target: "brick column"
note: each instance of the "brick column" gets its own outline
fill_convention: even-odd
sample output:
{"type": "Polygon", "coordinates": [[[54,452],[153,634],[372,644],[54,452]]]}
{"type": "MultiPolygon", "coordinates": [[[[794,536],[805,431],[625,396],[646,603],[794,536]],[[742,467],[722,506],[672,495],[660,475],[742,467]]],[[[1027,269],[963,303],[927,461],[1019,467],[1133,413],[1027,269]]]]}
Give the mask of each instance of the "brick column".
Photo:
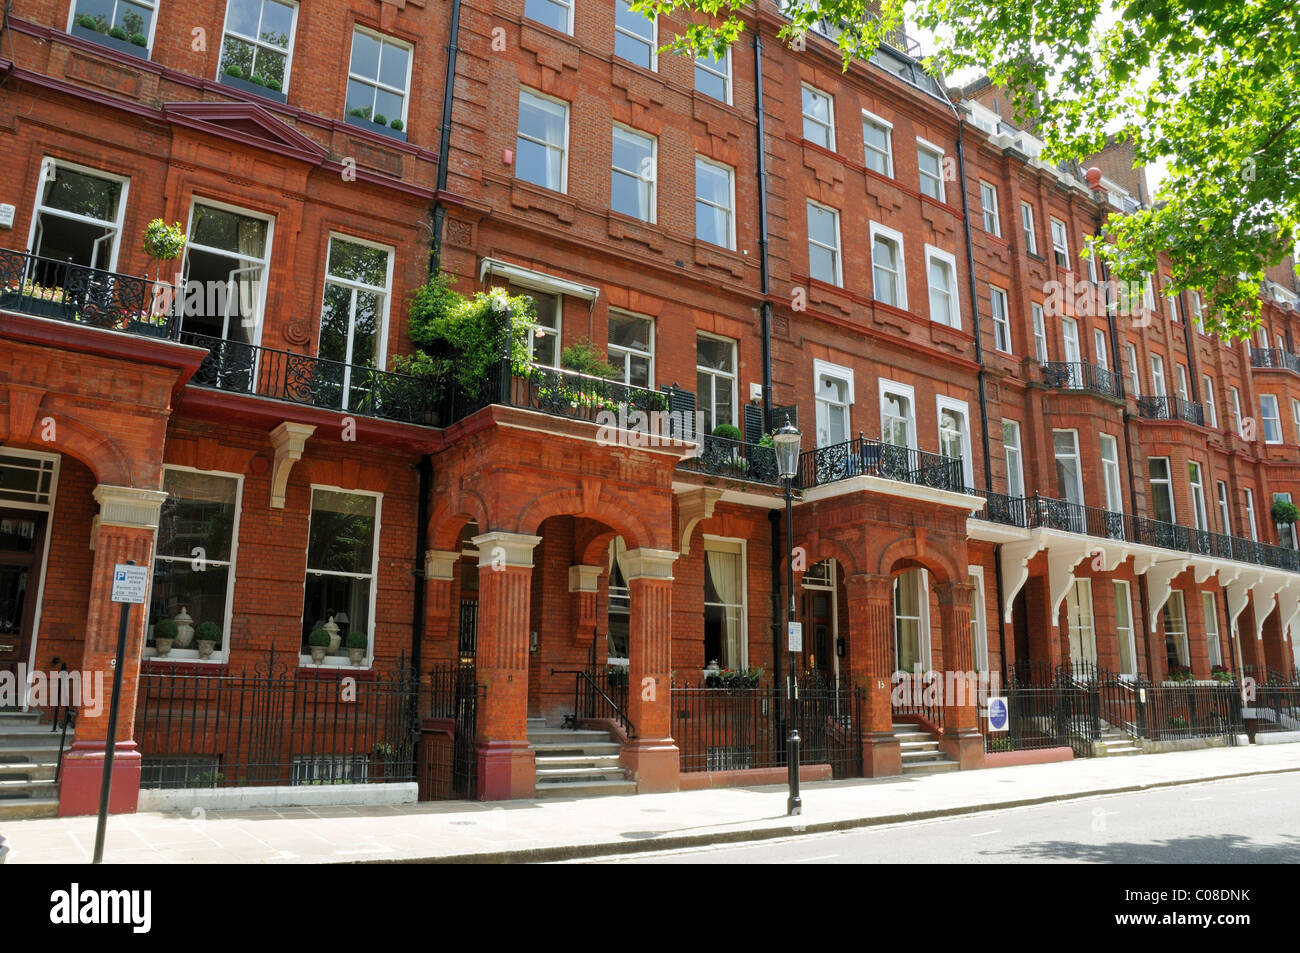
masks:
{"type": "MultiPolygon", "coordinates": [[[[102,679],[101,705],[95,713],[83,706],[77,715],[76,738],[63,761],[59,797],[60,816],[94,814],[98,809],[105,755],[121,605],[111,602],[114,565],[131,561],[142,566],[151,566],[161,504],[168,496],[164,492],[106,485],[96,486],[94,496],[100,507],[94,534],[94,554],[82,665],[82,681],[102,679]]],[[[129,613],[110,802],[111,813],[133,813],[137,808],[142,759],[133,738],[138,682],[147,618],[147,605],[133,605],[129,613]]]]}
{"type": "Polygon", "coordinates": [[[624,745],[620,763],[631,772],[640,793],[678,790],[680,766],[678,750],[671,736],[671,637],[672,567],[679,554],[672,551],[641,548],[624,553],[630,597],[628,716],[637,735],[624,745]]]}
{"type": "Polygon", "coordinates": [[[964,581],[937,584],[936,591],[940,612],[945,664],[944,691],[946,696],[951,685],[955,698],[944,697],[945,721],[941,747],[951,759],[957,761],[962,769],[984,767],[983,737],[977,724],[978,710],[974,704],[978,683],[973,674],[974,662],[971,634],[970,600],[974,587],[964,581]]]}
{"type": "Polygon", "coordinates": [[[891,681],[894,665],[894,631],[892,577],[886,575],[856,574],[845,579],[848,606],[850,650],[850,674],[853,685],[861,687],[864,695],[863,752],[863,774],[869,777],[898,775],[902,772],[901,750],[892,729],[891,681]]]}
{"type": "Polygon", "coordinates": [[[425,552],[425,627],[423,665],[426,671],[438,663],[453,661],[458,658],[458,610],[453,604],[456,570],[461,554],[456,552],[429,550],[425,552]]]}
{"type": "Polygon", "coordinates": [[[528,676],[531,587],[534,547],[541,541],[540,537],[492,531],[472,539],[480,554],[477,671],[480,694],[476,726],[478,797],[486,801],[532,796],[535,790],[535,763],[527,739],[528,676]]]}

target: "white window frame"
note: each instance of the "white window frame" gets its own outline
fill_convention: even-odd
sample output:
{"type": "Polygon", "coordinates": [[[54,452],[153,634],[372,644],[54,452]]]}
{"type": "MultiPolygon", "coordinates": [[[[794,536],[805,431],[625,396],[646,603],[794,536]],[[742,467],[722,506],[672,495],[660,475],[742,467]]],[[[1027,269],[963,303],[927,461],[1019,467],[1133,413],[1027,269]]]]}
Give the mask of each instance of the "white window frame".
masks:
{"type": "Polygon", "coordinates": [[[1189,666],[1191,661],[1185,597],[1183,591],[1175,589],[1171,591],[1166,602],[1162,607],[1162,626],[1167,641],[1169,636],[1174,636],[1175,652],[1180,666],[1189,666]],[[1169,623],[1176,614],[1170,608],[1177,605],[1182,628],[1171,628],[1169,623]]]}
{"type": "MultiPolygon", "coordinates": [[[[381,298],[381,311],[376,344],[375,369],[382,370],[387,367],[386,356],[392,295],[393,275],[396,250],[390,246],[345,234],[331,231],[327,241],[322,294],[321,312],[324,314],[325,286],[331,284],[350,290],[352,294],[352,310],[350,316],[342,384],[343,409],[347,409],[349,396],[351,392],[351,373],[353,365],[353,337],[351,330],[355,317],[357,292],[368,292],[376,294],[381,298]],[[385,286],[380,288],[352,280],[331,275],[329,271],[330,250],[334,239],[384,252],[386,256],[385,286]]],[[[317,337],[317,354],[320,354],[320,328],[317,337]]]]}
{"type": "Polygon", "coordinates": [[[1283,440],[1279,403],[1276,394],[1260,394],[1261,432],[1265,443],[1272,445],[1281,444],[1283,440]],[[1274,437],[1270,437],[1270,423],[1277,433],[1274,437]],[[1271,406],[1272,413],[1268,412],[1271,406]]]}
{"type": "Polygon", "coordinates": [[[1152,519],[1158,522],[1163,522],[1159,516],[1155,501],[1158,487],[1163,487],[1162,491],[1168,503],[1170,516],[1169,523],[1176,524],[1178,517],[1175,496],[1173,490],[1173,481],[1172,458],[1165,456],[1155,456],[1148,458],[1148,481],[1151,488],[1151,503],[1150,510],[1152,519]],[[1150,464],[1156,460],[1163,460],[1165,476],[1158,478],[1152,475],[1150,464]]]}
{"type": "MultiPolygon", "coordinates": [[[[250,343],[260,346],[264,323],[270,265],[274,245],[275,217],[223,202],[192,195],[186,229],[186,245],[181,261],[181,272],[188,276],[188,256],[192,248],[238,259],[241,263],[241,268],[251,267],[250,262],[262,268],[258,278],[258,300],[253,322],[254,333],[249,336],[250,343]],[[227,250],[195,243],[192,239],[195,214],[200,205],[249,218],[261,220],[267,223],[266,241],[262,259],[255,259],[227,250]]],[[[228,339],[230,317],[227,313],[222,338],[228,339]]]]}
{"type": "MultiPolygon", "coordinates": [[[[147,43],[145,49],[151,57],[155,38],[159,0],[131,0],[134,5],[148,7],[152,10],[147,38],[147,43]]],[[[79,0],[75,0],[71,3],[65,32],[70,33],[78,14],[77,8],[79,0]]],[[[123,0],[116,0],[113,13],[113,22],[116,22],[117,7],[123,0]]]]}
{"type": "Polygon", "coordinates": [[[934,144],[917,136],[916,140],[918,152],[918,184],[922,195],[946,204],[946,184],[944,180],[944,168],[945,150],[934,144]],[[937,176],[932,176],[923,169],[920,162],[920,152],[928,152],[936,158],[939,172],[937,176]],[[937,184],[938,196],[930,196],[925,192],[924,184],[927,178],[932,178],[937,184]]]}
{"type": "Polygon", "coordinates": [[[901,310],[907,310],[908,304],[905,258],[905,248],[902,233],[871,220],[869,224],[870,247],[869,251],[872,273],[872,292],[875,300],[901,310]],[[874,250],[877,240],[883,240],[893,243],[896,253],[896,281],[899,300],[891,304],[882,300],[877,293],[876,270],[878,266],[874,259],[874,250]]]}
{"type": "Polygon", "coordinates": [[[1208,375],[1203,375],[1202,390],[1202,398],[1206,411],[1205,416],[1207,424],[1211,429],[1217,430],[1219,426],[1213,379],[1208,375]]]}
{"type": "Polygon", "coordinates": [[[1065,608],[1067,625],[1067,646],[1070,653],[1069,659],[1071,663],[1096,664],[1097,658],[1096,630],[1097,624],[1091,582],[1091,578],[1076,578],[1069,587],[1066,594],[1065,608]],[[1074,646],[1076,638],[1079,646],[1079,659],[1075,659],[1074,646]],[[1084,610],[1086,606],[1086,624],[1084,610]]]}
{"type": "Polygon", "coordinates": [[[975,598],[971,618],[973,660],[975,670],[979,672],[989,672],[988,633],[986,617],[984,569],[982,565],[968,565],[968,580],[973,580],[975,598]]]}
{"type": "Polygon", "coordinates": [[[936,424],[940,454],[943,454],[943,438],[942,415],[944,409],[959,415],[962,421],[962,427],[958,435],[961,446],[961,455],[963,475],[966,487],[973,487],[973,456],[971,438],[971,423],[968,403],[960,400],[942,395],[936,395],[936,424]]]}
{"type": "Polygon", "coordinates": [[[402,120],[404,129],[409,123],[409,108],[412,95],[411,79],[415,57],[414,47],[409,43],[382,33],[358,25],[354,26],[352,43],[354,48],[357,34],[364,34],[380,42],[380,55],[382,64],[383,46],[390,45],[405,49],[407,53],[407,67],[404,88],[400,90],[381,81],[377,75],[373,78],[353,73],[351,69],[352,55],[350,48],[347,78],[349,82],[354,81],[373,88],[395,94],[400,94],[402,98],[402,115],[398,117],[385,116],[390,121],[396,117],[402,120]]]}
{"type": "Polygon", "coordinates": [[[1094,329],[1093,335],[1094,341],[1095,360],[1098,366],[1105,370],[1109,370],[1109,362],[1106,332],[1100,329],[1094,329]]]}
{"type": "Polygon", "coordinates": [[[917,449],[917,412],[914,388],[910,385],[881,378],[878,382],[878,396],[880,412],[882,442],[886,442],[885,437],[887,430],[885,423],[885,398],[888,393],[907,399],[909,413],[905,421],[908,442],[907,446],[912,449],[917,449]]]}
{"type": "Polygon", "coordinates": [[[1137,353],[1136,345],[1128,342],[1126,349],[1129,365],[1130,386],[1134,397],[1140,397],[1141,393],[1140,366],[1137,353]]]}
{"type": "Polygon", "coordinates": [[[523,134],[520,128],[519,115],[516,121],[516,144],[521,137],[546,149],[559,151],[561,157],[559,189],[554,189],[548,184],[534,182],[519,175],[519,159],[517,147],[514,159],[515,177],[520,181],[526,182],[537,187],[567,194],[567,183],[570,136],[571,109],[569,103],[525,86],[519,86],[519,107],[521,111],[525,96],[540,102],[560,107],[564,114],[564,142],[559,146],[523,134]]]}
{"type": "Polygon", "coordinates": [[[1013,343],[1011,339],[1011,330],[1008,311],[1009,305],[1006,291],[990,284],[990,306],[991,318],[994,330],[994,345],[996,350],[1009,354],[1013,353],[1013,343]],[[999,317],[999,308],[996,304],[1001,301],[1001,314],[999,317]]]}
{"type": "Polygon", "coordinates": [[[843,266],[841,246],[840,215],[838,210],[807,198],[806,203],[807,214],[810,219],[814,209],[831,214],[834,232],[835,246],[829,246],[813,238],[811,224],[808,222],[809,264],[809,277],[823,282],[828,280],[813,275],[812,251],[813,245],[830,253],[834,272],[832,279],[827,282],[836,286],[843,286],[843,266]]]}
{"type": "Polygon", "coordinates": [[[614,189],[611,181],[611,211],[648,224],[657,224],[657,187],[658,137],[619,123],[614,123],[611,132],[611,179],[618,173],[637,180],[648,186],[649,194],[648,218],[643,218],[639,215],[614,208],[614,189]],[[630,170],[621,168],[615,164],[614,157],[613,142],[620,134],[632,138],[649,141],[650,151],[648,176],[644,170],[630,170]]]}
{"type": "Polygon", "coordinates": [[[1293,416],[1293,423],[1296,435],[1296,442],[1300,444],[1300,401],[1295,398],[1290,399],[1293,416]]]}
{"type": "Polygon", "coordinates": [[[1258,530],[1252,489],[1247,487],[1244,491],[1246,499],[1248,522],[1248,527],[1251,541],[1258,542],[1258,530]]]}
{"type": "Polygon", "coordinates": [[[1223,665],[1222,648],[1220,633],[1216,592],[1208,591],[1202,591],[1202,606],[1205,625],[1209,662],[1212,668],[1223,665]]]}
{"type": "Polygon", "coordinates": [[[1216,483],[1219,514],[1221,521],[1221,534],[1228,536],[1233,536],[1227,483],[1219,479],[1216,483]]]}
{"type": "Polygon", "coordinates": [[[1160,355],[1152,354],[1150,358],[1151,364],[1153,390],[1153,396],[1159,398],[1163,398],[1167,397],[1163,357],[1160,355]]]}
{"type": "Polygon", "coordinates": [[[926,244],[924,248],[925,270],[929,295],[930,317],[933,322],[945,325],[958,330],[962,329],[962,319],[958,286],[959,282],[956,257],[945,250],[926,244]],[[935,286],[931,280],[931,263],[936,260],[947,266],[950,282],[949,286],[945,293],[948,299],[947,315],[936,315],[934,305],[935,286]]]}
{"type": "MultiPolygon", "coordinates": [[[[701,58],[697,56],[694,62],[695,70],[702,70],[706,73],[722,79],[724,84],[724,97],[718,101],[731,106],[733,98],[732,64],[731,50],[729,46],[724,53],[723,60],[725,71],[720,72],[708,63],[702,63],[701,58]]],[[[716,100],[711,93],[701,91],[697,81],[694,86],[695,91],[716,100]]]]}
{"type": "Polygon", "coordinates": [[[931,668],[933,659],[931,641],[929,609],[930,597],[928,571],[922,568],[912,568],[894,577],[893,584],[894,593],[891,602],[891,613],[894,631],[893,645],[895,664],[898,660],[899,636],[897,605],[897,591],[904,576],[914,572],[919,585],[918,602],[919,617],[901,617],[909,620],[915,618],[917,622],[917,665],[921,673],[928,672],[931,668]]]}
{"type": "Polygon", "coordinates": [[[808,83],[801,83],[801,114],[802,120],[801,133],[804,140],[833,152],[836,150],[834,97],[827,93],[808,83]],[[819,98],[826,101],[828,121],[824,122],[807,112],[804,103],[804,93],[810,94],[815,99],[819,98]],[[824,131],[826,142],[824,143],[808,136],[810,122],[814,126],[824,131]]]}
{"type": "Polygon", "coordinates": [[[1209,532],[1210,529],[1204,489],[1205,479],[1204,465],[1196,461],[1188,461],[1188,480],[1192,507],[1193,529],[1202,532],[1209,532]]]}
{"type": "Polygon", "coordinates": [[[892,150],[893,124],[887,120],[864,109],[862,113],[864,129],[863,137],[864,141],[864,164],[869,170],[890,178],[894,177],[894,166],[892,150]],[[885,133],[886,148],[884,152],[869,143],[865,131],[867,125],[875,126],[885,133]],[[872,153],[883,157],[886,171],[882,172],[872,169],[870,163],[866,161],[866,153],[872,153]]]}
{"type": "Polygon", "coordinates": [[[1020,423],[1004,417],[1002,422],[1003,426],[1003,445],[1007,476],[1007,489],[1008,495],[1014,498],[1025,497],[1025,491],[1021,429],[1020,423]],[[1008,433],[1014,433],[1015,437],[1014,443],[1008,443],[1007,438],[1008,433]],[[1014,487],[1010,476],[1015,473],[1014,487]]]}
{"type": "MultiPolygon", "coordinates": [[[[1076,488],[1078,496],[1077,503],[1081,506],[1087,502],[1084,493],[1084,483],[1078,430],[1073,428],[1053,428],[1052,435],[1053,461],[1055,466],[1058,486],[1060,482],[1060,461],[1064,459],[1073,459],[1076,478],[1076,488]],[[1062,455],[1056,446],[1056,434],[1070,434],[1073,442],[1073,452],[1062,455]]],[[[1068,502],[1077,502],[1071,500],[1068,492],[1061,490],[1064,499],[1068,502]]]]}
{"type": "MultiPolygon", "coordinates": [[[[289,30],[289,45],[284,49],[271,46],[262,40],[241,34],[230,34],[230,0],[226,0],[226,12],[221,24],[221,38],[217,44],[217,78],[219,82],[226,69],[221,64],[226,49],[226,33],[243,43],[250,43],[256,47],[264,47],[271,52],[285,54],[285,80],[279,88],[282,94],[289,95],[289,84],[294,76],[294,47],[298,40],[298,16],[300,12],[298,0],[277,0],[278,3],[294,8],[294,20],[289,30]]],[[[257,0],[257,26],[260,30],[266,0],[257,0]]],[[[153,50],[153,39],[149,37],[149,52],[153,50]]],[[[157,7],[153,11],[153,20],[157,21],[157,7]]],[[[409,83],[409,60],[407,66],[409,83]]]]}
{"type": "MultiPolygon", "coordinates": [[[[201,469],[173,464],[164,464],[163,471],[171,470],[235,480],[234,513],[231,531],[231,552],[228,560],[217,560],[203,556],[203,566],[225,566],[228,570],[225,617],[222,621],[221,649],[215,649],[209,659],[199,659],[196,645],[192,651],[175,647],[164,657],[158,659],[156,649],[150,646],[145,647],[142,657],[158,662],[182,662],[186,664],[224,664],[229,658],[231,646],[235,583],[237,575],[239,531],[242,514],[242,494],[244,486],[244,475],[239,473],[201,469]]],[[[160,555],[155,549],[150,567],[151,578],[157,561],[178,562],[193,562],[197,557],[191,556],[171,557],[160,555]]],[[[195,628],[202,622],[212,620],[194,619],[195,628]]],[[[6,502],[7,507],[13,504],[6,502]]]]}
{"type": "Polygon", "coordinates": [[[107,271],[116,271],[121,243],[125,213],[128,204],[130,179],[126,177],[50,156],[43,155],[39,168],[34,207],[26,247],[36,254],[37,229],[42,212],[63,219],[95,227],[101,227],[110,224],[116,229],[107,262],[95,266],[107,271]],[[56,172],[60,168],[88,176],[117,183],[120,187],[117,214],[114,221],[100,220],[44,205],[43,198],[49,170],[56,172]]]}
{"type": "Polygon", "coordinates": [[[1118,456],[1118,448],[1117,437],[1102,432],[1099,436],[1104,488],[1106,495],[1106,508],[1108,512],[1124,514],[1121,474],[1118,456]]]}
{"type": "Polygon", "coordinates": [[[1049,354],[1045,328],[1045,310],[1042,304],[1034,302],[1031,307],[1035,345],[1035,352],[1038,362],[1046,364],[1049,360],[1049,354]]]}
{"type": "Polygon", "coordinates": [[[1068,232],[1065,222],[1055,217],[1049,217],[1050,229],[1055,262],[1056,266],[1068,271],[1070,267],[1070,258],[1068,232]]]}
{"type": "MultiPolygon", "coordinates": [[[[1117,607],[1122,602],[1126,610],[1127,626],[1120,625],[1120,614],[1116,612],[1116,630],[1121,646],[1127,645],[1131,671],[1121,672],[1121,676],[1130,679],[1135,678],[1137,674],[1137,655],[1131,586],[1127,580],[1115,579],[1113,583],[1113,590],[1117,607]],[[1121,586],[1123,594],[1121,598],[1121,586]]],[[[1123,653],[1121,653],[1121,669],[1122,665],[1123,653]]]]}
{"type": "MultiPolygon", "coordinates": [[[[1297,540],[1297,533],[1295,524],[1278,524],[1274,523],[1278,535],[1279,543],[1285,547],[1294,550],[1300,547],[1297,540]],[[1290,546],[1286,546],[1285,540],[1289,540],[1290,546]]],[[[1292,502],[1292,494],[1288,492],[1273,492],[1273,502],[1292,502]]]]}
{"type": "Polygon", "coordinates": [[[1191,303],[1191,311],[1193,323],[1196,330],[1204,334],[1202,301],[1199,291],[1189,291],[1189,300],[1191,303]]]}
{"type": "Polygon", "coordinates": [[[1184,401],[1190,402],[1190,396],[1188,372],[1185,364],[1177,363],[1175,365],[1177,371],[1178,383],[1178,397],[1184,401]]]}
{"type": "Polygon", "coordinates": [[[845,439],[851,439],[851,425],[852,407],[855,402],[854,375],[853,369],[819,359],[813,359],[813,379],[816,410],[816,440],[819,447],[831,444],[822,442],[823,428],[823,414],[828,418],[833,407],[843,412],[845,439]],[[834,378],[846,384],[846,402],[831,401],[823,397],[821,384],[824,377],[834,378]]]}
{"type": "MultiPolygon", "coordinates": [[[[713,378],[722,377],[732,381],[732,412],[730,421],[708,421],[709,432],[724,423],[729,423],[733,426],[737,426],[740,400],[738,385],[739,375],[738,344],[736,340],[697,330],[697,360],[696,371],[698,387],[698,374],[705,373],[713,378]],[[722,342],[730,345],[733,370],[730,374],[713,368],[700,366],[698,356],[698,340],[702,338],[722,342]]],[[[710,383],[710,407],[716,410],[716,381],[710,383]]]]}
{"type": "MultiPolygon", "coordinates": [[[[382,516],[383,492],[312,483],[309,488],[308,525],[307,541],[304,550],[302,602],[305,606],[307,578],[309,574],[344,576],[350,578],[367,578],[371,579],[368,614],[370,630],[367,634],[367,654],[360,668],[367,669],[372,667],[374,658],[377,623],[375,611],[379,580],[379,566],[382,543],[382,516]],[[311,513],[314,508],[314,494],[318,490],[356,496],[369,496],[375,498],[375,524],[371,570],[370,575],[332,572],[311,569],[306,563],[310,545],[310,530],[311,513]]],[[[313,663],[310,653],[299,653],[299,667],[318,669],[345,667],[354,668],[347,658],[327,658],[320,666],[313,663]]],[[[305,623],[305,619],[300,616],[299,630],[305,623]]]]}
{"type": "MultiPolygon", "coordinates": [[[[566,13],[566,26],[563,32],[569,35],[573,35],[574,25],[574,15],[573,0],[537,0],[551,6],[563,8],[566,13]]],[[[523,18],[549,29],[555,29],[543,21],[527,16],[527,2],[522,13],[523,18]]]]}
{"type": "Polygon", "coordinates": [[[996,237],[1001,237],[998,195],[998,191],[996,186],[984,180],[979,180],[983,225],[986,232],[996,237]]]}
{"type": "Polygon", "coordinates": [[[622,345],[607,343],[607,359],[614,367],[622,367],[622,382],[630,385],[630,362],[635,357],[645,358],[648,363],[648,389],[654,390],[655,382],[655,322],[652,317],[623,309],[610,307],[609,316],[617,315],[645,322],[649,327],[649,351],[643,351],[622,345]],[[617,357],[620,363],[614,363],[617,357]]]}
{"type": "Polygon", "coordinates": [[[651,71],[657,71],[658,34],[657,17],[643,17],[650,25],[650,35],[649,39],[619,25],[618,20],[618,3],[625,3],[630,7],[628,0],[615,0],[615,45],[617,41],[617,35],[621,34],[640,44],[648,44],[649,50],[649,65],[644,67],[639,63],[620,56],[618,58],[635,66],[643,68],[647,68],[651,71]]]}
{"type": "MultiPolygon", "coordinates": [[[[728,230],[728,243],[725,247],[730,250],[735,250],[736,246],[735,179],[735,169],[728,165],[711,159],[697,152],[695,156],[696,162],[696,173],[698,177],[698,168],[701,163],[721,169],[727,173],[729,185],[729,205],[725,210],[727,214],[728,230]]],[[[695,189],[695,201],[697,205],[701,202],[712,208],[723,208],[714,203],[699,196],[698,185],[695,189]]],[[[709,240],[699,237],[697,225],[695,239],[710,244],[709,240]]]]}
{"type": "Polygon", "coordinates": [[[1239,438],[1243,433],[1243,420],[1241,412],[1240,393],[1237,387],[1230,385],[1230,395],[1232,400],[1234,419],[1234,431],[1239,438]]]}
{"type": "Polygon", "coordinates": [[[1038,248],[1036,240],[1036,229],[1034,208],[1030,203],[1022,201],[1020,205],[1021,213],[1021,228],[1025,243],[1026,251],[1031,254],[1037,255],[1038,248]]]}
{"type": "MultiPolygon", "coordinates": [[[[509,294],[533,292],[555,297],[555,325],[545,325],[538,320],[529,322],[527,344],[530,361],[544,367],[559,367],[561,358],[565,295],[539,281],[535,287],[512,277],[507,292],[509,294]],[[536,347],[537,331],[543,331],[542,337],[551,334],[555,339],[555,364],[540,364],[536,359],[536,347]]],[[[535,306],[532,313],[537,314],[535,306]]]]}
{"type": "MultiPolygon", "coordinates": [[[[741,597],[740,610],[740,618],[741,668],[748,668],[749,663],[748,648],[749,637],[748,624],[748,558],[747,549],[748,541],[744,538],[728,537],[704,534],[704,549],[707,554],[712,542],[714,551],[733,553],[739,552],[739,568],[741,597]]],[[[726,604],[719,603],[713,604],[705,603],[705,605],[716,605],[726,607],[726,604]]],[[[701,583],[701,591],[704,587],[703,577],[701,583]]]]}

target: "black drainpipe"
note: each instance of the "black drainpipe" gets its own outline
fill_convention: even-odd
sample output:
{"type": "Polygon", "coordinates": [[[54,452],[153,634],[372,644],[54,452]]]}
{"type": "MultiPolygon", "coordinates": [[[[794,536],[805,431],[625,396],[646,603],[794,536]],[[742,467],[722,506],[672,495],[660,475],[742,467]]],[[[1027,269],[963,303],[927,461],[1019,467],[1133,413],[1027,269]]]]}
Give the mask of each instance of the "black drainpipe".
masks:
{"type": "Polygon", "coordinates": [[[425,553],[428,547],[427,525],[429,517],[429,501],[433,472],[432,456],[425,453],[418,464],[417,526],[412,574],[415,581],[413,600],[411,663],[413,673],[418,678],[421,672],[423,642],[425,634],[425,553]]]}
{"type": "Polygon", "coordinates": [[[429,276],[435,275],[440,270],[441,240],[445,217],[445,210],[440,197],[447,184],[450,141],[454,95],[454,84],[459,47],[458,40],[461,0],[453,0],[447,52],[447,62],[442,109],[436,190],[432,209],[433,231],[428,268],[429,276]]]}
{"type": "MultiPolygon", "coordinates": [[[[981,436],[985,490],[991,493],[993,484],[986,388],[986,370],[983,355],[982,334],[976,278],[967,181],[964,159],[964,122],[958,109],[949,101],[957,122],[957,154],[968,272],[968,288],[971,308],[976,360],[978,364],[978,397],[981,420],[981,436]]],[[[1004,587],[1000,556],[1000,546],[994,546],[994,559],[1001,670],[1003,684],[1007,679],[1003,598],[1004,587]]]]}
{"type": "MultiPolygon", "coordinates": [[[[767,173],[765,157],[765,112],[762,77],[762,59],[761,24],[756,21],[754,38],[756,115],[757,170],[759,201],[759,245],[760,289],[763,299],[760,308],[763,387],[763,418],[766,431],[770,432],[776,422],[772,420],[772,349],[771,340],[772,308],[770,298],[770,286],[767,199],[767,173]]],[[[774,685],[782,686],[782,650],[781,633],[782,605],[781,552],[783,547],[780,509],[770,509],[769,516],[771,564],[772,659],[774,685]]]]}

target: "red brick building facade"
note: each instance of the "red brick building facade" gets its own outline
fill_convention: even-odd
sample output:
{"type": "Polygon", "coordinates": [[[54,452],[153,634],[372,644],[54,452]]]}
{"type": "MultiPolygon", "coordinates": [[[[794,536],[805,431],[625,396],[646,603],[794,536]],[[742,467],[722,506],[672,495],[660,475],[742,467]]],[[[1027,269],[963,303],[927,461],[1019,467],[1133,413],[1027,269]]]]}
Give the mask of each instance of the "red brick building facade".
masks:
{"type": "MultiPolygon", "coordinates": [[[[822,36],[794,52],[777,39],[779,9],[766,0],[724,62],[654,53],[681,24],[628,17],[621,4],[583,0],[352,0],[348,3],[19,0],[7,18],[0,94],[11,225],[0,237],[0,465],[11,630],[0,663],[107,670],[116,634],[110,567],[127,559],[152,566],[151,603],[132,613],[119,739],[118,808],[132,809],[143,762],[184,753],[136,750],[137,679],[145,673],[233,671],[273,649],[305,678],[365,677],[403,657],[429,671],[473,655],[478,708],[472,744],[479,797],[524,796],[536,788],[526,721],[574,715],[574,671],[611,657],[628,660],[621,763],[641,790],[675,789],[682,783],[671,690],[719,668],[782,670],[785,561],[781,490],[760,437],[790,417],[804,433],[794,552],[804,670],[862,693],[861,771],[889,775],[902,767],[889,676],[901,670],[1012,672],[1019,663],[1082,663],[1160,684],[1174,668],[1292,672],[1300,577],[1293,531],[1268,515],[1277,495],[1300,493],[1300,360],[1293,356],[1298,294],[1292,271],[1274,273],[1256,340],[1227,343],[1201,333],[1192,297],[1164,298],[1160,273],[1145,306],[1064,308],[1060,300],[1104,287],[1080,251],[1130,197],[1112,180],[1043,163],[1035,140],[977,101],[949,96],[906,51],[889,48],[847,70],[822,36]],[[624,382],[704,414],[703,447],[602,440],[590,414],[543,402],[517,380],[475,413],[435,412],[408,379],[379,373],[410,351],[405,306],[427,276],[431,239],[462,293],[506,286],[538,302],[533,359],[546,367],[584,338],[625,372],[624,382]],[[151,260],[140,244],[151,220],[181,223],[188,246],[176,260],[151,260]],[[188,635],[160,654],[156,626],[185,615],[220,631],[209,655],[188,635]],[[154,284],[181,280],[210,292],[162,313],[154,284]],[[316,663],[306,636],[329,622],[341,639],[316,663]],[[739,443],[706,436],[722,424],[739,428],[739,443]],[[346,655],[351,634],[365,647],[357,664],[346,655]]],[[[59,790],[64,813],[92,810],[107,718],[82,715],[59,790]]],[[[976,708],[958,703],[927,725],[962,768],[985,763],[976,708]]]]}

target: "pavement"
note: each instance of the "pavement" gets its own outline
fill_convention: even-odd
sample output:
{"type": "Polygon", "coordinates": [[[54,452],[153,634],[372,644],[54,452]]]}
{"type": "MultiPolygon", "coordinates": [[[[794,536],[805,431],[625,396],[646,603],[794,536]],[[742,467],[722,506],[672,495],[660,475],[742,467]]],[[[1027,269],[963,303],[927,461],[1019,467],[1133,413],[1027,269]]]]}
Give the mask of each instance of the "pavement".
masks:
{"type": "MultiPolygon", "coordinates": [[[[446,801],[383,807],[293,808],[133,814],[110,817],[104,862],[120,864],[415,862],[536,862],[609,856],[844,830],[1231,778],[1300,771],[1300,744],[1224,748],[999,768],[921,776],[804,783],[802,816],[786,817],[786,787],[775,785],[633,796],[493,802],[446,801]]],[[[0,826],[11,850],[7,864],[80,864],[90,862],[95,832],[95,817],[18,820],[0,826]]]]}

